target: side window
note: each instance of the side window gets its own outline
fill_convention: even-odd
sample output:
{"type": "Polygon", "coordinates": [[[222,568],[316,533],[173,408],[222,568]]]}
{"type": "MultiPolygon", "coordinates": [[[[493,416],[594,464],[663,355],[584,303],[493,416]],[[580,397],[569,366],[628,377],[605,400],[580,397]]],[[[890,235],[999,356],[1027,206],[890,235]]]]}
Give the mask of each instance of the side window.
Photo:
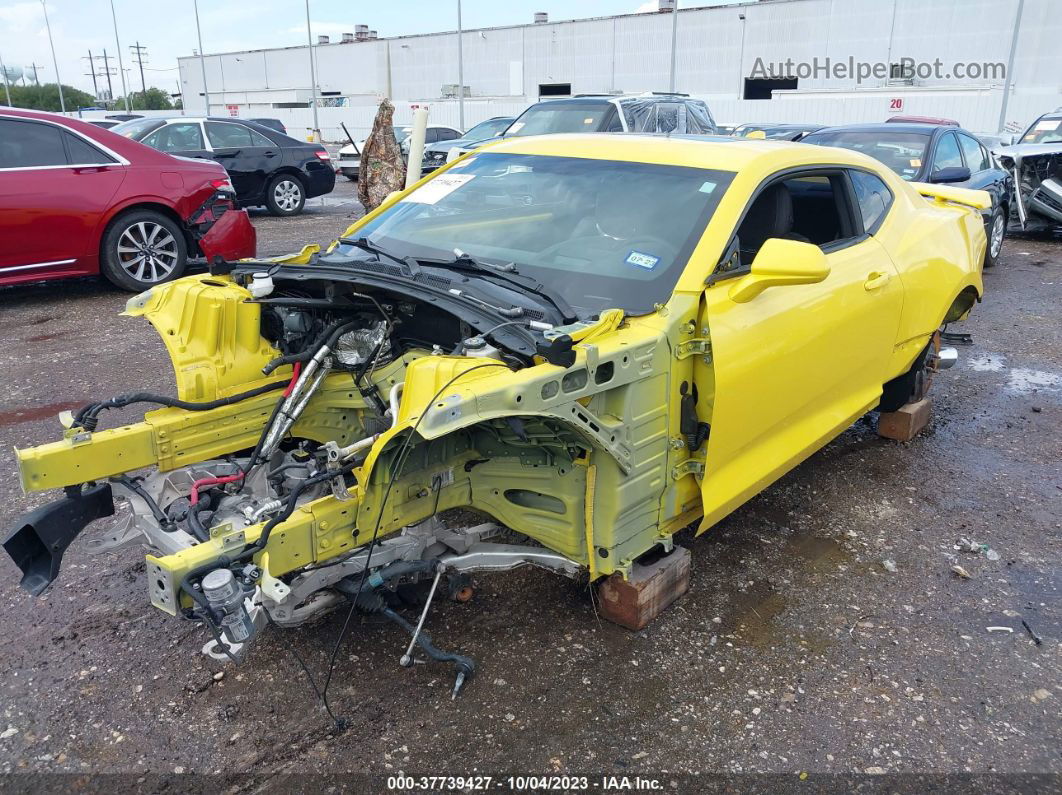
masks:
{"type": "Polygon", "coordinates": [[[193,122],[166,125],[145,138],[143,143],[165,152],[174,152],[194,150],[200,150],[205,149],[200,124],[193,122]]]}
{"type": "Polygon", "coordinates": [[[438,129],[438,134],[437,141],[453,140],[462,136],[455,130],[448,128],[438,129]]]}
{"type": "Polygon", "coordinates": [[[96,165],[116,162],[113,158],[105,154],[78,136],[65,131],[63,135],[65,141],[70,165],[96,165]]]}
{"type": "Polygon", "coordinates": [[[0,120],[0,168],[26,168],[67,165],[67,159],[62,140],[63,131],[54,125],[30,121],[0,120]]]}
{"type": "Polygon", "coordinates": [[[848,205],[846,187],[841,173],[816,174],[796,175],[775,182],[762,190],[749,207],[738,229],[738,244],[741,268],[748,268],[766,239],[777,238],[811,243],[825,250],[837,247],[856,235],[848,205]]]}
{"type": "Polygon", "coordinates": [[[276,146],[271,140],[264,135],[254,130],[247,128],[251,138],[251,145],[257,147],[272,147],[276,146]]]}
{"type": "Polygon", "coordinates": [[[430,128],[425,131],[425,145],[437,142],[440,140],[438,133],[441,131],[433,128],[430,128]]]}
{"type": "Polygon", "coordinates": [[[608,122],[603,129],[604,132],[623,132],[622,121],[620,115],[618,112],[613,111],[608,122]]]}
{"type": "Polygon", "coordinates": [[[967,167],[974,173],[985,170],[990,167],[985,151],[979,142],[971,136],[964,134],[960,134],[959,137],[963,153],[964,153],[967,167]]]}
{"type": "Polygon", "coordinates": [[[863,224],[864,231],[872,234],[892,203],[892,196],[891,192],[883,181],[877,177],[866,172],[854,171],[849,172],[863,224]]]}
{"type": "Polygon", "coordinates": [[[252,140],[251,130],[240,125],[221,122],[205,122],[207,138],[212,148],[232,148],[249,147],[255,145],[252,140]]]}
{"type": "Polygon", "coordinates": [[[941,137],[938,143],[934,157],[932,172],[938,171],[944,168],[955,167],[962,167],[963,163],[958,144],[954,134],[948,133],[941,137]]]}

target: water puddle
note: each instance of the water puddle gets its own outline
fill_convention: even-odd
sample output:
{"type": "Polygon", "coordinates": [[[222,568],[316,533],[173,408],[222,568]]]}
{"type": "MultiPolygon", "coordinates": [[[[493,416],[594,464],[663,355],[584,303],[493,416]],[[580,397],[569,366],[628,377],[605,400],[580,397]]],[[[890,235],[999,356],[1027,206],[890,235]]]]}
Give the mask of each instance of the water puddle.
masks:
{"type": "Polygon", "coordinates": [[[1009,372],[1006,388],[1010,391],[1020,394],[1028,394],[1039,390],[1056,391],[1062,388],[1062,376],[1047,372],[1025,368],[1012,368],[1009,372]]]}
{"type": "Polygon", "coordinates": [[[967,358],[967,366],[972,370],[980,372],[998,372],[1004,370],[1004,356],[997,354],[978,354],[967,358]]]}
{"type": "Polygon", "coordinates": [[[68,401],[55,403],[37,407],[23,407],[0,412],[0,428],[39,420],[54,417],[63,411],[79,409],[86,404],[84,400],[68,401]]]}

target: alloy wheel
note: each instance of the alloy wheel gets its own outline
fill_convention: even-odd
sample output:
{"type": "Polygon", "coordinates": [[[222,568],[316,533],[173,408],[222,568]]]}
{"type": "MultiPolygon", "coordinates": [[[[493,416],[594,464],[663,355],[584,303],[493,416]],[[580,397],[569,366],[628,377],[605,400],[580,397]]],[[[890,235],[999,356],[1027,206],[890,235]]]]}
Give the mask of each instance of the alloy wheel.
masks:
{"type": "Polygon", "coordinates": [[[994,260],[999,254],[1003,243],[1005,232],[1005,222],[1003,214],[997,214],[994,219],[991,231],[990,244],[991,255],[994,260]]]}
{"type": "Polygon", "coordinates": [[[278,208],[286,212],[291,212],[297,209],[301,200],[301,186],[292,180],[285,179],[278,182],[274,187],[273,196],[274,202],[278,208]]]}
{"type": "Polygon", "coordinates": [[[180,256],[177,241],[165,226],[151,221],[139,221],[126,228],[119,238],[117,246],[118,261],[123,270],[138,282],[155,283],[165,280],[178,264],[180,256]]]}

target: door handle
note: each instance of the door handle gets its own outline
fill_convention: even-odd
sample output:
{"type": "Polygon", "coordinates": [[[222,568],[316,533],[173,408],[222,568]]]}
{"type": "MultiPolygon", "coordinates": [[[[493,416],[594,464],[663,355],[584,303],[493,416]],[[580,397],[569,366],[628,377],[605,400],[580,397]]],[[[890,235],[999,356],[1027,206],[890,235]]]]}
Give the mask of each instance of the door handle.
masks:
{"type": "Polygon", "coordinates": [[[275,157],[277,153],[275,151],[269,150],[271,151],[266,151],[264,154],[265,157],[275,157]]]}
{"type": "Polygon", "coordinates": [[[890,275],[885,272],[871,272],[864,283],[865,290],[870,291],[883,287],[890,280],[890,275]]]}

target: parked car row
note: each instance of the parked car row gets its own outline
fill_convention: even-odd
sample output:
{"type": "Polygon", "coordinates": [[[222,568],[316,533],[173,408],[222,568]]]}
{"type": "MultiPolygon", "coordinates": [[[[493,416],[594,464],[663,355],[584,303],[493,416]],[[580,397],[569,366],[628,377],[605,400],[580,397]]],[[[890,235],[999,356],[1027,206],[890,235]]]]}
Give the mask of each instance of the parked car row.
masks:
{"type": "Polygon", "coordinates": [[[234,259],[255,256],[255,232],[245,210],[237,209],[236,191],[224,168],[214,161],[177,158],[86,122],[55,114],[0,108],[0,241],[0,285],[101,273],[119,287],[137,292],[181,275],[192,257],[234,259]]]}

